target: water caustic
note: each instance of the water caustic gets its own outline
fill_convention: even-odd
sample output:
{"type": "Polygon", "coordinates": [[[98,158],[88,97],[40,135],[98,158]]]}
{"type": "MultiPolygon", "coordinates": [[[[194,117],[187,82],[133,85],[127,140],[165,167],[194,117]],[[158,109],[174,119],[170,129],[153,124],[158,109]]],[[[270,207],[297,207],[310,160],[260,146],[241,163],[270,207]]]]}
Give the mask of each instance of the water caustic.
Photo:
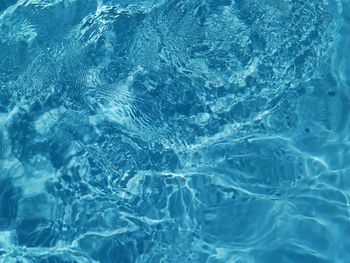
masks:
{"type": "Polygon", "coordinates": [[[0,262],[34,262],[169,263],[174,262],[225,263],[350,263],[350,213],[349,206],[350,184],[350,62],[350,4],[348,0],[281,0],[126,0],[1,0],[0,6],[0,262]]]}

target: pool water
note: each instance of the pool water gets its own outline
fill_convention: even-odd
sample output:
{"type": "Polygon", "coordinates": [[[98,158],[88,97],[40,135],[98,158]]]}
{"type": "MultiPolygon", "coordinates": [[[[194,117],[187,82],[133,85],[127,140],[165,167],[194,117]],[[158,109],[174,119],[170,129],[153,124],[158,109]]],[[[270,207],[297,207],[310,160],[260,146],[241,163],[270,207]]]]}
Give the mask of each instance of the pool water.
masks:
{"type": "Polygon", "coordinates": [[[11,263],[33,262],[44,263],[186,263],[349,263],[350,257],[350,0],[29,0],[0,0],[0,262],[11,263]]]}

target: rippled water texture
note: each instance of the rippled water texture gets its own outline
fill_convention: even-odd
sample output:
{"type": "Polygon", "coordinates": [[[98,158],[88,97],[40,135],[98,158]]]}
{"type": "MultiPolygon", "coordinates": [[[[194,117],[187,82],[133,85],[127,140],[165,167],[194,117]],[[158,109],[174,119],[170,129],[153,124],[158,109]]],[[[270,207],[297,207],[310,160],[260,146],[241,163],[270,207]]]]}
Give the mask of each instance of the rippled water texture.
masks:
{"type": "Polygon", "coordinates": [[[186,263],[350,263],[350,0],[0,0],[0,262],[11,263],[33,262],[44,263],[186,263]]]}

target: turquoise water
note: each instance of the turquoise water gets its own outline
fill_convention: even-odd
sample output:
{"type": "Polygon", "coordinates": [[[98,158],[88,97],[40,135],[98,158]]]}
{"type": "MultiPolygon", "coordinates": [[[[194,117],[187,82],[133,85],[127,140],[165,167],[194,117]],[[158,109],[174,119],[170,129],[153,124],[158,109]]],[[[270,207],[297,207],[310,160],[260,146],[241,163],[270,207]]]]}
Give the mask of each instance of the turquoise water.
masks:
{"type": "Polygon", "coordinates": [[[108,0],[0,0],[0,262],[77,263],[93,262],[110,263],[349,263],[350,258],[350,2],[346,0],[108,0]]]}

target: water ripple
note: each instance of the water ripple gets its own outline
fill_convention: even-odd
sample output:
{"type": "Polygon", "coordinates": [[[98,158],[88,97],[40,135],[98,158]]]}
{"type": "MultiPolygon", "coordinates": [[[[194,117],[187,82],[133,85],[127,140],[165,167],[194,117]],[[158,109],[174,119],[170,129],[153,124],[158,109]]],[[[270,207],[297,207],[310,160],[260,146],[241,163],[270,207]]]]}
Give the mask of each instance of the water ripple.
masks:
{"type": "Polygon", "coordinates": [[[350,225],[348,162],[350,155],[349,132],[349,22],[350,6],[347,0],[310,1],[238,0],[126,0],[3,0],[0,6],[0,262],[112,262],[129,263],[154,262],[317,263],[348,263],[350,242],[347,236],[350,225]]]}

